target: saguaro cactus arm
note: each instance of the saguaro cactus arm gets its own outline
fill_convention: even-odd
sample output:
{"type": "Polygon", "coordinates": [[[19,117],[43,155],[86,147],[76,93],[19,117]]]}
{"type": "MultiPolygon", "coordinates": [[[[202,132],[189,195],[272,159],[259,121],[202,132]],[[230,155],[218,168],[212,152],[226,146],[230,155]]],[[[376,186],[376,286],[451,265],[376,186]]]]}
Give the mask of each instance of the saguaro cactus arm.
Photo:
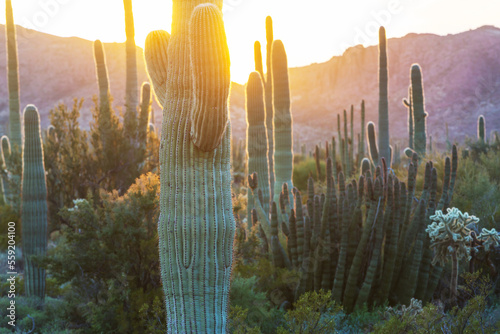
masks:
{"type": "Polygon", "coordinates": [[[222,1],[185,0],[173,0],[172,36],[169,42],[164,32],[151,33],[146,44],[146,59],[157,97],[163,95],[164,114],[160,154],[160,168],[161,190],[160,194],[159,245],[161,270],[167,315],[167,333],[226,333],[229,286],[235,225],[231,200],[230,139],[231,135],[227,104],[227,94],[229,90],[229,58],[221,11],[222,1]]]}
{"type": "Polygon", "coordinates": [[[160,106],[164,106],[166,94],[167,73],[168,59],[168,47],[170,39],[170,34],[163,30],[160,30],[149,33],[146,39],[144,52],[148,73],[154,88],[154,92],[158,103],[160,106]]]}

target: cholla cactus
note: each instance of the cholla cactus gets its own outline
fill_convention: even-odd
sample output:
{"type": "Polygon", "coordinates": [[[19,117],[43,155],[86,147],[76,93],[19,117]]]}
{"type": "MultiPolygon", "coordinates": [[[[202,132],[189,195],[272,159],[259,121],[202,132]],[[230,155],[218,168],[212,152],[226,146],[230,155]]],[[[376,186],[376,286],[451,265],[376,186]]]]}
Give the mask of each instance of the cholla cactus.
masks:
{"type": "Polygon", "coordinates": [[[452,261],[452,268],[450,290],[451,293],[450,298],[452,305],[456,305],[458,272],[458,260],[462,258],[466,258],[470,261],[470,244],[472,240],[468,226],[479,221],[478,217],[471,216],[467,213],[462,213],[456,208],[447,208],[448,213],[444,215],[441,210],[436,211],[436,214],[429,218],[434,222],[425,229],[431,239],[431,243],[430,247],[435,251],[433,260],[433,264],[439,262],[444,263],[450,254],[452,261]]]}
{"type": "Polygon", "coordinates": [[[412,298],[410,303],[408,306],[404,305],[402,305],[396,308],[388,307],[386,309],[386,316],[390,317],[391,316],[395,316],[399,318],[401,318],[405,316],[410,316],[412,317],[418,315],[423,310],[422,307],[422,301],[412,298]]]}
{"type": "Polygon", "coordinates": [[[445,215],[439,210],[435,212],[437,213],[429,218],[434,222],[425,229],[431,239],[431,246],[436,252],[434,258],[433,263],[441,262],[442,263],[446,262],[447,255],[455,253],[458,259],[465,258],[470,259],[470,250],[469,243],[473,240],[470,236],[471,230],[467,227],[471,224],[479,222],[478,218],[474,216],[469,216],[469,214],[460,212],[457,208],[448,208],[448,214],[445,215]]]}
{"type": "Polygon", "coordinates": [[[499,245],[500,245],[500,232],[497,232],[495,228],[488,230],[484,228],[483,228],[480,235],[479,235],[477,239],[481,241],[485,251],[487,252],[489,251],[491,247],[495,247],[499,245]]]}

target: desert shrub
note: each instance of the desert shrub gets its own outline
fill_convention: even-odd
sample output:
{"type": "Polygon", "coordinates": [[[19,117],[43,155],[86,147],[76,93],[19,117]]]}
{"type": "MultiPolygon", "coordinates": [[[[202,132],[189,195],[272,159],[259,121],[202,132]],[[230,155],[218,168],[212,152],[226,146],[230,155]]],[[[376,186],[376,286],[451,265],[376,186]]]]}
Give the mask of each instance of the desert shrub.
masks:
{"type": "Polygon", "coordinates": [[[416,312],[394,312],[387,315],[387,320],[379,323],[375,325],[375,333],[385,334],[402,333],[448,333],[452,334],[473,333],[498,333],[499,328],[498,313],[498,305],[491,307],[488,306],[488,300],[492,292],[492,286],[491,281],[488,276],[483,275],[480,271],[473,273],[464,273],[463,278],[464,284],[459,287],[462,297],[468,299],[462,307],[456,306],[448,312],[444,312],[443,304],[437,305],[430,304],[416,312]]]}
{"type": "MultiPolygon", "coordinates": [[[[495,173],[492,167],[486,167],[486,165],[475,161],[471,159],[462,159],[457,174],[457,180],[451,206],[459,208],[461,211],[466,212],[479,218],[481,227],[488,228],[498,228],[497,221],[500,221],[500,186],[495,179],[490,176],[489,169],[494,177],[495,173]]],[[[486,164],[491,164],[486,154],[483,158],[486,164]]]]}
{"type": "Polygon", "coordinates": [[[42,262],[59,285],[71,284],[71,295],[63,298],[71,298],[74,304],[79,305],[79,311],[72,317],[77,319],[81,316],[84,322],[78,325],[86,327],[89,332],[104,332],[127,333],[144,332],[141,309],[144,304],[148,304],[158,296],[162,297],[159,264],[156,227],[159,214],[159,177],[151,173],[139,177],[123,197],[116,192],[108,193],[101,192],[101,205],[97,204],[90,195],[87,199],[74,200],[74,207],[62,210],[61,214],[67,224],[63,226],[61,237],[56,247],[49,251],[49,256],[42,262]]]}
{"type": "MultiPolygon", "coordinates": [[[[294,187],[298,188],[300,192],[305,192],[307,189],[307,185],[308,179],[312,176],[315,181],[318,181],[316,167],[316,162],[314,158],[307,158],[293,165],[293,183],[294,187]]],[[[326,176],[325,170],[326,166],[324,159],[322,159],[320,163],[322,174],[321,172],[322,179],[319,181],[324,181],[326,176]]]]}
{"type": "MultiPolygon", "coordinates": [[[[68,319],[68,305],[66,301],[46,297],[44,301],[34,298],[28,298],[16,295],[16,330],[19,333],[28,333],[33,327],[34,322],[35,329],[34,333],[64,333],[68,331],[70,326],[68,319]]],[[[7,323],[10,319],[6,317],[7,315],[7,307],[10,301],[6,296],[0,299],[0,328],[8,329],[13,328],[7,323]]],[[[12,332],[9,329],[8,333],[12,332]]]]}
{"type": "Polygon", "coordinates": [[[318,292],[314,291],[303,294],[294,305],[294,309],[288,311],[285,315],[285,324],[279,327],[277,332],[278,334],[293,333],[309,333],[313,334],[330,333],[335,333],[336,329],[336,315],[341,311],[341,307],[332,300],[331,291],[326,292],[321,290],[318,292]]]}

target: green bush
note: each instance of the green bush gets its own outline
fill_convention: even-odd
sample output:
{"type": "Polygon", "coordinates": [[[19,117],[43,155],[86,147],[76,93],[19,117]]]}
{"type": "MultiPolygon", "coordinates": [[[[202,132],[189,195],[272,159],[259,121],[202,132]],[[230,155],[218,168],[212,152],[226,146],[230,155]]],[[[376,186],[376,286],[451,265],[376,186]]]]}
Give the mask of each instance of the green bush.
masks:
{"type": "Polygon", "coordinates": [[[294,309],[288,311],[285,315],[285,324],[279,327],[277,332],[278,334],[295,333],[308,334],[335,333],[337,324],[335,317],[341,310],[340,306],[336,305],[332,298],[331,291],[326,292],[322,290],[318,292],[314,291],[303,294],[294,305],[294,309]]]}

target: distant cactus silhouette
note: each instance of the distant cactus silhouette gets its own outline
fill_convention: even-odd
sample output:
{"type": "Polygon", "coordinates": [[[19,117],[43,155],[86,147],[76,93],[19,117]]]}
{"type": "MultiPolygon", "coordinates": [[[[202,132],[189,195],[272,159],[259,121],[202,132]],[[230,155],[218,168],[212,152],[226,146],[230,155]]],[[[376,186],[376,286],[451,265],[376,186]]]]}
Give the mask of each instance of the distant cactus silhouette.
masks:
{"type": "MultiPolygon", "coordinates": [[[[385,158],[389,168],[391,166],[389,142],[389,122],[388,99],[388,66],[387,45],[386,32],[384,27],[380,27],[379,32],[379,102],[378,141],[379,159],[385,158]]],[[[373,162],[378,165],[378,162],[373,162]]]]}
{"type": "Polygon", "coordinates": [[[424,101],[424,94],[422,74],[420,66],[418,64],[414,64],[411,69],[412,95],[412,106],[414,122],[414,144],[415,150],[421,159],[425,157],[427,144],[426,118],[428,114],[425,112],[424,101]]]}
{"type": "Polygon", "coordinates": [[[6,32],[7,66],[8,89],[9,93],[9,137],[11,142],[12,148],[20,152],[22,149],[22,131],[20,105],[18,57],[18,51],[16,35],[16,28],[14,22],[12,5],[11,0],[6,0],[6,32]]]}

